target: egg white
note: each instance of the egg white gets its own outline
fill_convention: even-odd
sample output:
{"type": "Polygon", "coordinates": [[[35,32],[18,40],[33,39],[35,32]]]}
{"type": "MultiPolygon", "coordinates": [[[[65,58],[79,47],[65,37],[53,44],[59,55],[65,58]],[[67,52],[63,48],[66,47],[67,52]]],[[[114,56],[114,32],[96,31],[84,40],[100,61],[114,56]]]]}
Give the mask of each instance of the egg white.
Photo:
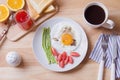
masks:
{"type": "Polygon", "coordinates": [[[62,52],[66,51],[68,53],[72,52],[70,51],[75,51],[80,44],[80,42],[82,38],[82,36],[80,28],[71,24],[67,22],[58,22],[60,23],[56,23],[53,27],[52,25],[50,36],[51,34],[51,43],[52,47],[54,47],[57,51],[62,52]],[[76,41],[76,45],[72,46],[71,45],[67,46],[63,45],[60,40],[62,34],[65,27],[67,27],[67,26],[71,27],[71,32],[73,37],[76,41]],[[60,41],[56,41],[52,38],[56,38],[60,41]]]}

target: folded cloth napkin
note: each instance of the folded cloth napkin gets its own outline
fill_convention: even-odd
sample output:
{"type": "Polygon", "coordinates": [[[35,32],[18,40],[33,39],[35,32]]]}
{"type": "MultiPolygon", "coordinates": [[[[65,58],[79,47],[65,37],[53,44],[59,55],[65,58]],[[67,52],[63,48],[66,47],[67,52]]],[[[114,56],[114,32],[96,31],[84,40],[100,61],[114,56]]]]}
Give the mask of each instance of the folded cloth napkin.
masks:
{"type": "MultiPolygon", "coordinates": [[[[109,68],[110,69],[111,68],[112,58],[112,53],[113,55],[112,48],[115,46],[112,46],[112,39],[113,35],[107,34],[101,34],[98,39],[98,40],[93,49],[89,57],[89,58],[98,63],[100,63],[100,62],[102,58],[103,51],[101,45],[101,43],[103,35],[106,35],[104,36],[109,35],[110,37],[109,38],[108,47],[106,52],[105,61],[105,67],[109,68]]],[[[120,78],[120,36],[116,35],[113,36],[116,36],[117,42],[118,48],[117,46],[118,50],[117,57],[115,61],[115,68],[116,66],[115,74],[116,78],[120,78]]]]}

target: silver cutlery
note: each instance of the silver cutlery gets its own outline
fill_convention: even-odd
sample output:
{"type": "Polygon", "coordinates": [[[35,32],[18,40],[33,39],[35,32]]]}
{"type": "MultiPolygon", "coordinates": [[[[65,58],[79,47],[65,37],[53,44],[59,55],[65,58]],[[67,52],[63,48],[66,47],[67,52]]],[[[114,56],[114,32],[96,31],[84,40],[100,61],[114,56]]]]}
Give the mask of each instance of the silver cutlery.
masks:
{"type": "Polygon", "coordinates": [[[113,35],[112,38],[112,58],[111,71],[111,80],[115,80],[115,61],[117,57],[117,36],[113,35]]]}
{"type": "Polygon", "coordinates": [[[7,33],[13,21],[13,15],[11,14],[9,18],[7,28],[3,30],[1,35],[0,36],[0,42],[2,40],[7,33]]]}
{"type": "Polygon", "coordinates": [[[107,35],[103,34],[101,45],[103,51],[102,55],[101,59],[102,58],[100,63],[98,75],[98,80],[103,80],[103,75],[104,69],[104,65],[106,53],[108,46],[109,39],[109,35],[107,35]]]}

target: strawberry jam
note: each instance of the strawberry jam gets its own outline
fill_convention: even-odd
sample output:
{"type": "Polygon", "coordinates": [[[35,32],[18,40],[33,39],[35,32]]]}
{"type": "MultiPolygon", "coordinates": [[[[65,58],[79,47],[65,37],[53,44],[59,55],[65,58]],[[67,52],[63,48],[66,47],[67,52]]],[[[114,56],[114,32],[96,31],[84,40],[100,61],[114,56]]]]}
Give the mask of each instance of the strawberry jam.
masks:
{"type": "Polygon", "coordinates": [[[32,27],[33,23],[33,22],[28,13],[26,12],[28,11],[22,10],[18,11],[15,15],[15,19],[16,23],[18,23],[22,29],[27,30],[28,30],[32,27]]]}

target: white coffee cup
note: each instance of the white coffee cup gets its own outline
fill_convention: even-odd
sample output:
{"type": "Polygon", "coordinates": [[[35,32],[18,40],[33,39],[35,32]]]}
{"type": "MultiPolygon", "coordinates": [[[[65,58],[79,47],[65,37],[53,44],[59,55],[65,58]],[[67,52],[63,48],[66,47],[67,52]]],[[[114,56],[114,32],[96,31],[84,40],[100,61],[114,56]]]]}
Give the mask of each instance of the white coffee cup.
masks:
{"type": "Polygon", "coordinates": [[[115,24],[112,20],[108,19],[108,11],[104,4],[103,4],[99,2],[93,2],[89,3],[85,8],[84,11],[83,15],[84,13],[84,19],[87,24],[94,28],[102,27],[110,29],[114,29],[112,28],[116,25],[115,24]],[[86,18],[85,13],[88,8],[92,6],[94,6],[94,5],[98,6],[104,10],[105,16],[103,21],[99,24],[94,24],[89,22],[86,18]]]}

